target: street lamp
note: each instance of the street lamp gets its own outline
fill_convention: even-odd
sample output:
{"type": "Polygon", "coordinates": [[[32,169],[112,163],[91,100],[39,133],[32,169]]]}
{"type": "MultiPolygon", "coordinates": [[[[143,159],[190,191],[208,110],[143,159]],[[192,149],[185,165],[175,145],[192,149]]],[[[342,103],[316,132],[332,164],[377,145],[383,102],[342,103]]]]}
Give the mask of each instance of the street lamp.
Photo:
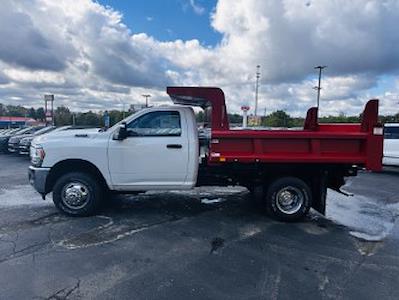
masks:
{"type": "Polygon", "coordinates": [[[318,86],[314,87],[315,90],[317,90],[317,108],[319,108],[320,95],[321,85],[321,76],[322,70],[326,68],[328,66],[317,66],[313,68],[315,69],[319,69],[319,75],[318,82],[318,86]]]}

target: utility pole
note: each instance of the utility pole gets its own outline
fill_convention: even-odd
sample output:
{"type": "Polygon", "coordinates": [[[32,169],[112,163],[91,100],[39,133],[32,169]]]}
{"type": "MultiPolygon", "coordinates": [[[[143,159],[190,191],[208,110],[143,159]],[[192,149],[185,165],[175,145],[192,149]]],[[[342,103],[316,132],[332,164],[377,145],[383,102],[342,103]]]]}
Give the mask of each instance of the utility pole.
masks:
{"type": "Polygon", "coordinates": [[[257,65],[256,68],[257,68],[256,71],[256,83],[255,100],[255,105],[254,114],[256,118],[257,116],[258,100],[259,81],[260,75],[260,65],[257,65]]]}
{"type": "Polygon", "coordinates": [[[326,68],[328,66],[317,66],[313,68],[315,69],[319,69],[319,75],[318,82],[318,86],[314,87],[315,90],[317,90],[317,108],[319,109],[320,94],[321,86],[321,78],[322,70],[326,68]]]}
{"type": "Polygon", "coordinates": [[[146,102],[146,107],[148,107],[148,98],[152,97],[151,96],[150,94],[143,94],[142,97],[144,97],[146,102]]]}

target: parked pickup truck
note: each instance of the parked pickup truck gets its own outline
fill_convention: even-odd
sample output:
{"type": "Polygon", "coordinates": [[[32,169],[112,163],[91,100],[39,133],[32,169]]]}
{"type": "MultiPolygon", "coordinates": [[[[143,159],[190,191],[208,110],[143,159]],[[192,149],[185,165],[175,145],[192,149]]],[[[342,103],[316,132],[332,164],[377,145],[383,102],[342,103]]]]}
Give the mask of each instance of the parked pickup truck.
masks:
{"type": "Polygon", "coordinates": [[[399,123],[386,123],[384,126],[384,150],[383,165],[392,166],[399,166],[399,123]]]}
{"type": "Polygon", "coordinates": [[[381,171],[383,144],[383,129],[378,122],[378,100],[370,100],[365,107],[362,124],[317,124],[317,108],[309,108],[303,130],[230,130],[223,91],[219,88],[205,87],[168,87],[167,92],[176,106],[148,108],[140,111],[105,131],[65,131],[37,137],[32,141],[29,174],[30,182],[43,197],[53,191],[53,200],[57,208],[67,215],[84,216],[94,214],[108,198],[109,192],[134,193],[152,190],[184,190],[207,185],[231,186],[238,185],[248,188],[253,199],[275,218],[287,221],[295,221],[303,218],[312,206],[321,213],[325,213],[327,187],[340,191],[345,176],[355,176],[359,168],[375,171],[381,171]],[[202,135],[200,140],[192,106],[200,106],[211,119],[209,135],[202,135]]]}

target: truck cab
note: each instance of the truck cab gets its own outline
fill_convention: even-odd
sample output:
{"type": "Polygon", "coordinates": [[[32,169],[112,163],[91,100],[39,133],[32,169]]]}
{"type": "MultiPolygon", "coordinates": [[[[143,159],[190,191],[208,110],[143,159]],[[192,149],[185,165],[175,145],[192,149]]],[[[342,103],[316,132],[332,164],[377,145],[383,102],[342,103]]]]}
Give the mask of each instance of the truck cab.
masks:
{"type": "Polygon", "coordinates": [[[113,190],[124,191],[158,189],[191,189],[196,183],[198,170],[199,156],[198,133],[194,112],[191,107],[175,106],[146,109],[110,129],[110,133],[108,141],[108,170],[112,184],[113,190]]]}

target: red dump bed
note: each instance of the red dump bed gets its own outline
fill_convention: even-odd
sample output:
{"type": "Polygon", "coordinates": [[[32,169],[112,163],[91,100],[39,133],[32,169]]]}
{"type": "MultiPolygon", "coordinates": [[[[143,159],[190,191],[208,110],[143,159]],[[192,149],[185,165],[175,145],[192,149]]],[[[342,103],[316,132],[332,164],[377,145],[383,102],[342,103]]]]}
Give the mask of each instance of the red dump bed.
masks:
{"type": "Polygon", "coordinates": [[[363,113],[363,119],[361,124],[317,124],[317,108],[312,108],[308,111],[303,130],[230,130],[227,115],[223,91],[219,88],[197,87],[170,87],[166,90],[175,103],[202,107],[203,108],[212,107],[212,136],[208,161],[211,164],[224,164],[233,162],[248,163],[305,163],[328,164],[344,164],[357,165],[373,171],[380,171],[382,167],[383,145],[382,127],[378,122],[378,100],[370,100],[367,104],[363,113]]]}

